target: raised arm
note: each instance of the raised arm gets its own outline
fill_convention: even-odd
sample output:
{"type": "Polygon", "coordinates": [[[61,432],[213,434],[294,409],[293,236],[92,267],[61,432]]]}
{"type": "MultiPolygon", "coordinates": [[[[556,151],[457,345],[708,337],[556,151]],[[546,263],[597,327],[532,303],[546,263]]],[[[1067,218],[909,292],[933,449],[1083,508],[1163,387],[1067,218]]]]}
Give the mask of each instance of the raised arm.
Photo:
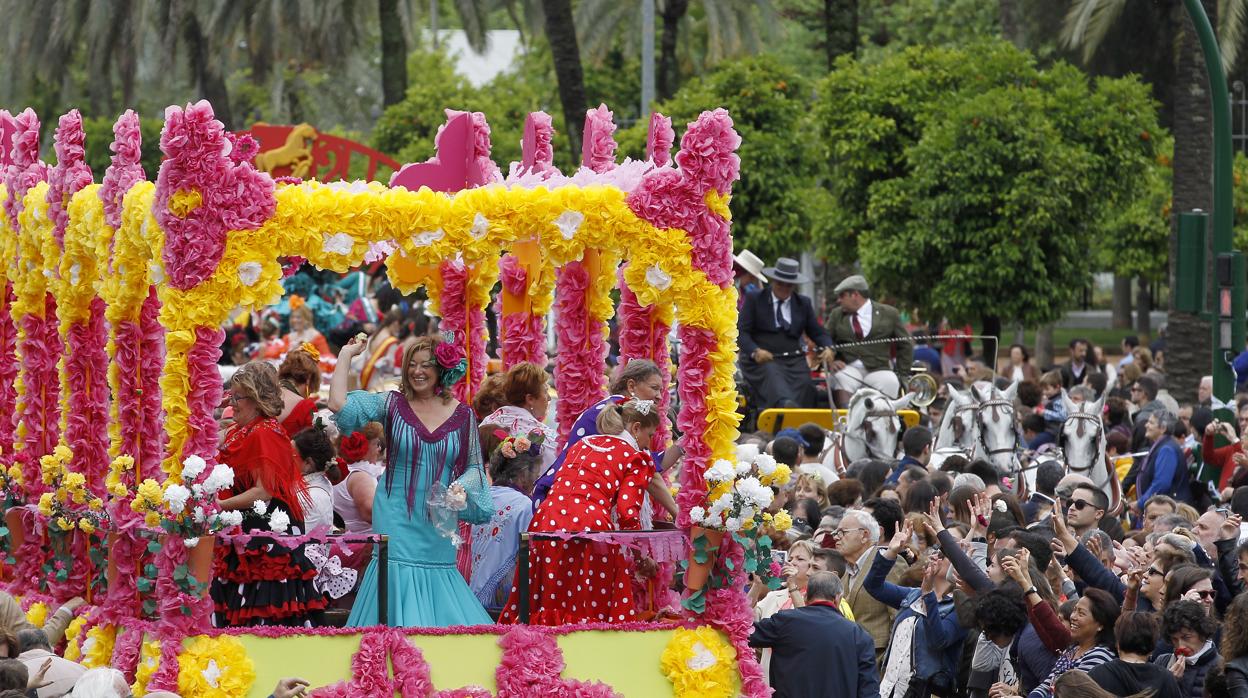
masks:
{"type": "Polygon", "coordinates": [[[350,385],[351,362],[354,357],[364,350],[368,341],[357,335],[341,348],[332,376],[328,404],[330,411],[339,412],[345,404],[350,385]]]}

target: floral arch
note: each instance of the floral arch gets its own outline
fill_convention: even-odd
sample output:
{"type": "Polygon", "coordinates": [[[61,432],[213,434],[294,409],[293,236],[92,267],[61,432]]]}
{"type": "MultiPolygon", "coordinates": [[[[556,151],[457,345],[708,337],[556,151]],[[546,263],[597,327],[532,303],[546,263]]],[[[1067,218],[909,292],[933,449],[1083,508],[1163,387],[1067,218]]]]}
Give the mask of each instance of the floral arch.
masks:
{"type": "MultiPolygon", "coordinates": [[[[502,282],[500,345],[504,364],[545,359],[544,316],[556,309],[558,421],[562,439],[580,411],[605,396],[606,323],[615,311],[609,293],[618,286],[621,355],[669,365],[667,337],[674,323],[680,340],[678,379],[680,443],[686,453],[678,497],[681,527],[708,496],[703,473],[715,459],[734,459],[737,422],[733,367],[736,357],[736,307],[728,201],[739,172],[738,137],[725,110],[705,112],[689,126],[673,164],[671,121],[657,114],[651,119],[646,160],[616,162],[612,117],[604,106],[587,113],[582,168],[568,176],[553,168],[550,116],[531,113],[526,123],[523,157],[505,177],[490,158],[489,127],[482,115],[448,111],[435,159],[402,167],[388,187],[375,183],[276,181],[251,165],[255,143],[226,133],[206,102],[168,109],[160,144],[166,157],[153,183],[139,165],[139,119],[129,111],[115,125],[114,160],[98,185],[85,162],[81,119],[75,110],[61,117],[56,133],[56,166],[38,160],[39,122],[34,112],[0,113],[3,215],[0,219],[0,415],[0,453],[10,526],[26,530],[8,586],[31,606],[94,591],[105,599],[79,629],[84,635],[109,627],[118,650],[137,663],[144,632],[161,639],[162,661],[151,686],[175,687],[183,638],[207,630],[208,603],[181,583],[190,551],[176,536],[161,546],[142,536],[142,480],[182,482],[182,463],[191,455],[212,461],[218,438],[213,412],[223,395],[218,370],[224,323],[236,307],[262,307],[280,300],[284,270],[303,261],[338,272],[386,256],[389,279],[402,292],[424,287],[447,329],[460,331],[470,369],[456,396],[469,400],[485,374],[485,310],[495,283],[502,282]],[[108,550],[107,585],[96,563],[58,567],[43,542],[57,536],[69,560],[108,550]],[[102,516],[74,521],[48,512],[70,510],[79,499],[102,516]],[[155,608],[141,608],[145,593],[154,593],[155,608]],[[110,520],[106,534],[90,523],[110,520]]],[[[743,595],[742,547],[729,536],[720,552],[729,583],[711,590],[702,620],[725,631],[737,651],[743,693],[766,695],[760,672],[746,643],[751,615],[743,595]]]]}

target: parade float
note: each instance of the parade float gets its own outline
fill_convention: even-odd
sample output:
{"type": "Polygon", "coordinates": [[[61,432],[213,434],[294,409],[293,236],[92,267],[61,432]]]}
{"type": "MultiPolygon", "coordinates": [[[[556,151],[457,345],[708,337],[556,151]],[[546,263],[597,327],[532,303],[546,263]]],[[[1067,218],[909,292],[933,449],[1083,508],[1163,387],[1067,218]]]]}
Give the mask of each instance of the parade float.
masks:
{"type": "MultiPolygon", "coordinates": [[[[322,695],[488,696],[581,695],[767,696],[770,692],[747,642],[753,617],[744,593],[749,572],[771,572],[761,505],[740,498],[739,483],[782,481],[773,462],[736,468],[736,291],[733,286],[729,197],[739,173],[738,137],[725,110],[708,111],[688,126],[674,159],[671,120],[652,116],[646,160],[617,162],[611,113],[603,106],[586,114],[582,167],[568,175],[553,167],[551,117],[540,112],[527,116],[522,157],[505,176],[490,158],[489,128],[483,114],[449,111],[432,160],[401,166],[388,183],[303,181],[280,171],[310,174],[298,151],[307,133],[285,131],[287,150],[258,159],[255,139],[226,132],[206,102],[166,109],[158,174],[141,169],[138,117],[129,111],[115,123],[112,164],[98,181],[85,163],[81,119],[75,110],[59,118],[53,167],[39,158],[40,124],[34,112],[0,113],[0,150],[4,159],[0,232],[0,415],[0,472],[5,504],[5,585],[36,623],[71,596],[87,598],[66,634],[66,655],[90,666],[111,665],[124,670],[139,695],[161,688],[189,696],[264,696],[280,676],[302,676],[322,695]],[[282,298],[282,277],[305,263],[339,272],[383,259],[392,285],[407,293],[423,286],[445,329],[460,337],[469,377],[455,386],[459,400],[470,400],[487,371],[485,309],[501,281],[501,360],[545,362],[546,316],[555,310],[557,423],[563,438],[580,412],[606,396],[607,320],[616,312],[611,293],[619,288],[620,353],[670,366],[668,336],[676,327],[679,442],[686,455],[679,475],[677,545],[618,540],[689,570],[681,621],[558,627],[213,629],[206,590],[214,546],[245,544],[249,537],[213,503],[228,474],[216,462],[222,325],[237,308],[261,308],[282,298]]],[[[323,530],[293,541],[324,540],[323,530]]]]}

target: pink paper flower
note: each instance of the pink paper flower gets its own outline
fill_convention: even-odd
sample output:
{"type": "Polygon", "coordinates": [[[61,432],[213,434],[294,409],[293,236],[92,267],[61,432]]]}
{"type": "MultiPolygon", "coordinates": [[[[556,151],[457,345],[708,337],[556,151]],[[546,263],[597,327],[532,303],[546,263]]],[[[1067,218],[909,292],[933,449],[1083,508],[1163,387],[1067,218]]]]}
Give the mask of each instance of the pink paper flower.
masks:
{"type": "Polygon", "coordinates": [[[227,232],[231,230],[254,230],[275,212],[274,182],[267,174],[256,171],[249,163],[232,160],[233,142],[225,136],[223,124],[214,119],[211,106],[203,100],[185,108],[168,107],[160,144],[166,158],[160,169],[154,205],[157,219],[166,233],[163,257],[170,285],[181,290],[194,287],[209,277],[216,269],[224,250],[227,232]],[[178,204],[170,206],[176,195],[178,204]]]}
{"type": "Polygon", "coordinates": [[[99,193],[104,206],[107,223],[115,229],[121,227],[124,200],[124,196],[134,184],[145,179],[145,174],[141,165],[141,133],[139,116],[132,110],[128,110],[119,117],[113,128],[114,140],[110,147],[113,152],[110,166],[106,170],[99,193]]]}
{"type": "Polygon", "coordinates": [[[58,243],[62,244],[69,218],[68,205],[73,195],[93,182],[92,172],[85,162],[85,137],[80,113],[74,108],[61,117],[54,138],[54,146],[57,157],[57,164],[50,173],[47,200],[49,205],[48,214],[54,225],[53,233],[58,243]]]}
{"type": "Polygon", "coordinates": [[[582,155],[582,162],[585,167],[597,173],[607,172],[615,167],[615,156],[617,145],[613,137],[616,127],[613,121],[613,113],[603,104],[587,111],[585,119],[582,155]]]}
{"type": "Polygon", "coordinates": [[[442,341],[436,347],[434,353],[439,365],[444,369],[450,369],[456,366],[463,357],[463,350],[453,341],[442,341]]]}
{"type": "Polygon", "coordinates": [[[21,229],[18,219],[24,207],[24,198],[27,192],[38,183],[48,180],[47,166],[39,160],[40,124],[38,117],[32,109],[28,108],[12,119],[16,128],[12,140],[12,162],[5,170],[5,183],[9,193],[3,206],[11,227],[14,231],[21,229]]]}
{"type": "Polygon", "coordinates": [[[652,112],[649,126],[647,142],[647,156],[656,167],[667,167],[671,161],[670,151],[675,139],[675,135],[671,119],[658,112],[652,112]]]}

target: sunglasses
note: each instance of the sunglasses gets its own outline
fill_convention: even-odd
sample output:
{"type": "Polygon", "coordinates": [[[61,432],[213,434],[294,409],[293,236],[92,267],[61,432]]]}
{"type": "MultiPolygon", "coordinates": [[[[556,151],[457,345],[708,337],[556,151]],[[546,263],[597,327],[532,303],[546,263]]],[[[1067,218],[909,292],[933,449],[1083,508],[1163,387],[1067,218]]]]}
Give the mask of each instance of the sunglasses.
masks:
{"type": "Polygon", "coordinates": [[[1196,595],[1203,599],[1213,599],[1215,596],[1215,590],[1204,590],[1196,591],[1192,590],[1196,595]]]}
{"type": "Polygon", "coordinates": [[[1078,511],[1082,511],[1086,508],[1096,508],[1094,504],[1086,500],[1081,500],[1075,499],[1071,500],[1070,507],[1078,511]]]}
{"type": "Polygon", "coordinates": [[[1150,566],[1147,571],[1150,576],[1159,576],[1164,577],[1165,573],[1155,568],[1150,566]]]}

